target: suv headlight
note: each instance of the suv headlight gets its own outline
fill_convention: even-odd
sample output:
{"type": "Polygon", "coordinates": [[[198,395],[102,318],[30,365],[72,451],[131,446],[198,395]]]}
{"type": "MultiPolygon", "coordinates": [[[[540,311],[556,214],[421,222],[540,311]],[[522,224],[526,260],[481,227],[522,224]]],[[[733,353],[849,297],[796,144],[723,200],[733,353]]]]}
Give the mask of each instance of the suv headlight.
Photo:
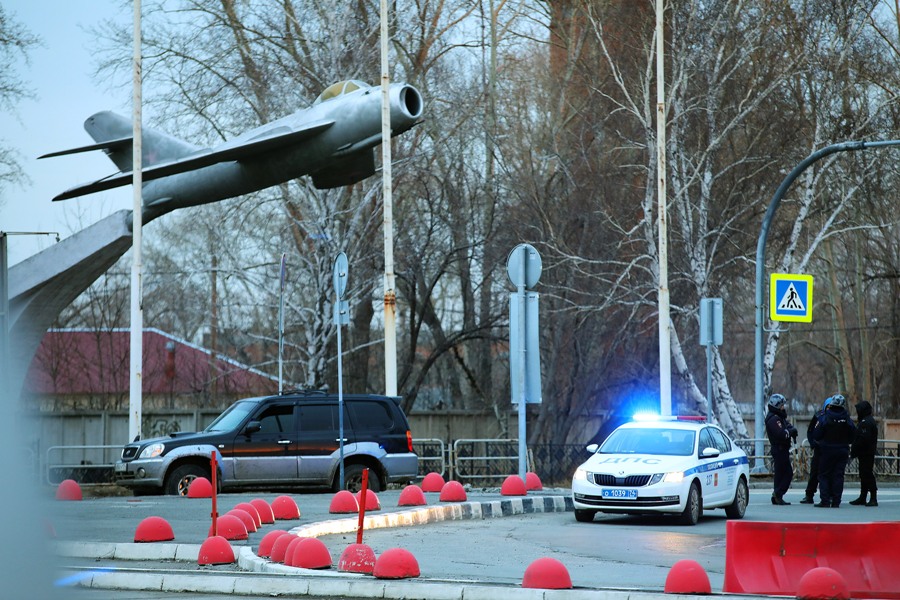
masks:
{"type": "Polygon", "coordinates": [[[165,449],[165,445],[162,443],[155,443],[149,445],[142,450],[139,456],[139,458],[143,459],[152,458],[159,456],[163,453],[165,449]]]}
{"type": "Polygon", "coordinates": [[[663,481],[667,483],[677,483],[682,481],[684,477],[684,472],[670,472],[668,473],[658,473],[653,475],[647,485],[652,485],[663,481]]]}

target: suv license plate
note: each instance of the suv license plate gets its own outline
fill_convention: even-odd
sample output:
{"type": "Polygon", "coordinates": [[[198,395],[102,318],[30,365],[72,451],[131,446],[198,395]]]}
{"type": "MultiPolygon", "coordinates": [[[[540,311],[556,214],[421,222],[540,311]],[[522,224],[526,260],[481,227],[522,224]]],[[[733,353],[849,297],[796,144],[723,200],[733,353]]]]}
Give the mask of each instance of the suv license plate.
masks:
{"type": "Polygon", "coordinates": [[[638,490],[634,489],[605,489],[600,492],[603,499],[636,499],[638,496],[638,490]]]}
{"type": "Polygon", "coordinates": [[[119,462],[114,464],[114,472],[125,472],[127,468],[126,464],[124,463],[119,462]]]}

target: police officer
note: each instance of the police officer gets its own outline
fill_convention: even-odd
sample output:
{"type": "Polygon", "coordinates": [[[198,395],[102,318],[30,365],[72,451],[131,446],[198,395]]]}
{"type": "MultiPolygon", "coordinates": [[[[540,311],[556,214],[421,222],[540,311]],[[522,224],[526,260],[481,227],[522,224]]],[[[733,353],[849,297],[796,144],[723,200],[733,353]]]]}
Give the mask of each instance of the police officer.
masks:
{"type": "Polygon", "coordinates": [[[790,458],[790,451],[792,440],[796,440],[798,433],[796,428],[787,420],[784,395],[779,394],[772,394],[768,401],[768,413],[765,419],[766,430],[770,443],[774,474],[773,479],[774,488],[771,500],[773,505],[790,505],[782,498],[790,486],[793,476],[793,471],[790,458]]]}
{"type": "Polygon", "coordinates": [[[872,415],[872,406],[868,401],[862,400],[855,405],[858,423],[855,436],[851,446],[850,457],[858,459],[861,490],[859,498],[849,502],[853,505],[878,506],[877,499],[877,486],[874,471],[874,463],[876,452],[878,431],[877,424],[872,415]],[[870,492],[872,498],[867,501],[867,496],[870,492]]]}
{"type": "Polygon", "coordinates": [[[824,417],[824,413],[831,400],[830,396],[824,402],[822,408],[813,415],[808,426],[807,433],[807,437],[812,453],[809,466],[809,476],[804,498],[800,500],[800,504],[815,504],[814,497],[819,484],[819,466],[821,454],[817,442],[812,437],[812,433],[821,418],[824,417]]]}
{"type": "Polygon", "coordinates": [[[840,506],[843,491],[845,470],[849,457],[850,445],[855,436],[856,428],[846,408],[846,400],[843,395],[835,394],[823,416],[812,433],[812,437],[819,445],[821,452],[819,474],[820,502],[814,506],[836,508],[840,506]]]}

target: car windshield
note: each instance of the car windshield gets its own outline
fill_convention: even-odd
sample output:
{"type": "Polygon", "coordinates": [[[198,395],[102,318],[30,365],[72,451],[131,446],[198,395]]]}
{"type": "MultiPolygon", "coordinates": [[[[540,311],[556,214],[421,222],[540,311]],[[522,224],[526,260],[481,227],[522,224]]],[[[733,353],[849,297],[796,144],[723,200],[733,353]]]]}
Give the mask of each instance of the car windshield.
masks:
{"type": "Polygon", "coordinates": [[[598,453],[605,454],[644,454],[686,456],[693,454],[695,431],[685,429],[639,428],[620,428],[613,432],[599,448],[598,453]]]}
{"type": "Polygon", "coordinates": [[[205,432],[224,431],[231,431],[235,429],[257,405],[257,402],[242,401],[234,404],[227,409],[220,415],[209,425],[204,430],[205,432]]]}

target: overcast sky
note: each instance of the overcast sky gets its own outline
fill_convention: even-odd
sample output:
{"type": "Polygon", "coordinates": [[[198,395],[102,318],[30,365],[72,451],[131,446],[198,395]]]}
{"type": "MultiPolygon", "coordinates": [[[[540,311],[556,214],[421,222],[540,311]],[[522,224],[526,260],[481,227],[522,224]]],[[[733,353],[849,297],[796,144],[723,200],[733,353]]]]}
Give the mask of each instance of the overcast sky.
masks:
{"type": "MultiPolygon", "coordinates": [[[[106,85],[97,85],[93,80],[92,38],[84,29],[105,18],[114,18],[131,32],[132,14],[129,6],[121,7],[121,0],[0,0],[14,17],[42,40],[43,46],[32,49],[30,65],[23,64],[19,74],[35,92],[37,98],[19,103],[17,115],[0,114],[0,137],[6,145],[17,149],[22,154],[22,163],[32,182],[22,189],[11,186],[5,192],[6,203],[0,210],[0,230],[11,232],[58,232],[64,238],[115,211],[132,207],[131,186],[61,202],[50,202],[55,195],[75,185],[103,177],[117,170],[102,151],[38,160],[38,156],[50,152],[94,143],[82,127],[89,115],[102,110],[112,110],[131,118],[131,94],[125,90],[108,91],[106,85]]],[[[8,237],[9,261],[10,266],[55,243],[53,236],[15,236],[8,237]]]]}

